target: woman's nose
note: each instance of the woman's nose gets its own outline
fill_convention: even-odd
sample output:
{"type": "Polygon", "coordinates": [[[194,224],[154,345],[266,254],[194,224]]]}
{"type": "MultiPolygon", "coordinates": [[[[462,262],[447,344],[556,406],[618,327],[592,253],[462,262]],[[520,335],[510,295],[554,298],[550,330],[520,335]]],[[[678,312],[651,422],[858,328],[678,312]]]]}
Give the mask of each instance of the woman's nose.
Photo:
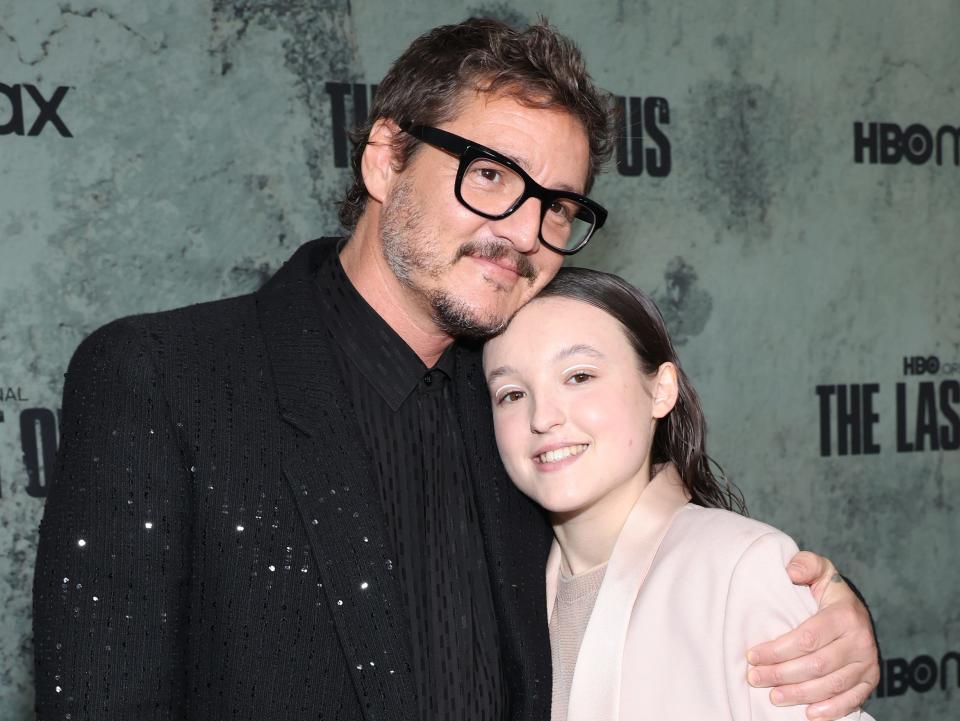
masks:
{"type": "Polygon", "coordinates": [[[542,399],[535,402],[532,406],[530,421],[530,430],[535,434],[541,434],[546,433],[562,425],[565,419],[565,414],[560,405],[549,399],[542,399]]]}

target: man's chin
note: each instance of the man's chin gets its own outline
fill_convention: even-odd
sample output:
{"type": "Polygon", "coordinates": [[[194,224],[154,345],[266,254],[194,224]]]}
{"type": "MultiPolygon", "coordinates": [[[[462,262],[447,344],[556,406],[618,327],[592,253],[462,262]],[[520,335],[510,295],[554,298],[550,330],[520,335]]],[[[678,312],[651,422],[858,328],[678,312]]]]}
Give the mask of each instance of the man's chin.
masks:
{"type": "Polygon", "coordinates": [[[485,340],[503,331],[511,319],[508,314],[479,309],[447,292],[435,291],[430,298],[435,323],[440,330],[455,338],[477,341],[485,340]]]}

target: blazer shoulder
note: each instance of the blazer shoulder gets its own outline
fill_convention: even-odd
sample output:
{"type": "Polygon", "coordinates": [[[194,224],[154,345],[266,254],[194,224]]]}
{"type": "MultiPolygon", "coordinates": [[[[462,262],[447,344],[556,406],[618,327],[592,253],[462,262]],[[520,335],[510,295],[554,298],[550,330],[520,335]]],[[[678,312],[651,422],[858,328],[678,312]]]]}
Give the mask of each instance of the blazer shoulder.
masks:
{"type": "Polygon", "coordinates": [[[336,250],[338,238],[319,238],[301,245],[294,254],[262,287],[255,291],[227,298],[203,302],[163,311],[126,316],[110,322],[96,329],[81,342],[75,355],[82,357],[96,352],[109,353],[112,347],[138,341],[144,348],[161,347],[174,351],[187,344],[188,356],[221,355],[234,356],[244,348],[243,337],[249,335],[259,326],[258,305],[269,299],[282,306],[292,301],[287,288],[291,283],[301,283],[311,277],[312,268],[336,250]]]}
{"type": "Polygon", "coordinates": [[[254,292],[227,298],[197,303],[166,310],[123,317],[105,325],[101,330],[114,327],[127,328],[135,332],[150,333],[168,332],[172,330],[199,327],[221,327],[225,329],[233,327],[245,317],[255,318],[256,309],[254,292]]]}
{"type": "Polygon", "coordinates": [[[200,337],[211,339],[223,338],[230,344],[239,330],[256,322],[255,302],[252,293],[230,298],[200,303],[163,311],[126,316],[111,321],[97,328],[83,339],[74,353],[72,365],[91,356],[96,357],[113,356],[127,351],[133,345],[145,350],[150,349],[173,348],[200,337]]]}
{"type": "Polygon", "coordinates": [[[693,539],[697,546],[697,553],[714,560],[724,558],[735,563],[758,542],[775,544],[792,553],[796,552],[796,544],[787,534],[768,524],[724,509],[706,508],[693,504],[688,504],[677,514],[666,541],[678,542],[684,539],[693,539]]]}

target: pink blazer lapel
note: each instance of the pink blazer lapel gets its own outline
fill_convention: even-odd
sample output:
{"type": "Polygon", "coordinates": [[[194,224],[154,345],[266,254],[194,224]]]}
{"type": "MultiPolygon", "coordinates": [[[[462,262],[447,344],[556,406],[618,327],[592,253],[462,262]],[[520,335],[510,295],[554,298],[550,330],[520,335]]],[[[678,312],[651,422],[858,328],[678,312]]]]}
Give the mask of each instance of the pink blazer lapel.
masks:
{"type": "MultiPolygon", "coordinates": [[[[569,721],[618,721],[623,648],[635,601],[661,543],[675,515],[689,500],[675,467],[666,467],[653,478],[638,500],[627,519],[610,558],[598,596],[584,635],[573,677],[568,712],[569,721]]],[[[546,570],[548,615],[552,613],[560,567],[560,551],[556,541],[551,550],[546,570]]]]}
{"type": "Polygon", "coordinates": [[[561,560],[561,553],[559,545],[554,539],[549,553],[546,568],[546,579],[547,613],[548,621],[552,618],[552,614],[555,604],[559,579],[561,560]]]}

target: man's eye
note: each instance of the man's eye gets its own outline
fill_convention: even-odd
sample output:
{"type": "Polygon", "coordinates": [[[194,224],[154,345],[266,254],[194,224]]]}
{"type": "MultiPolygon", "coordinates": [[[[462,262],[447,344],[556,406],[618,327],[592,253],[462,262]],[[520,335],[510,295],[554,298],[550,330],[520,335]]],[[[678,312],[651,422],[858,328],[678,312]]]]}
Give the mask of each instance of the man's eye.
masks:
{"type": "Polygon", "coordinates": [[[493,183],[500,182],[502,178],[502,173],[499,169],[488,167],[480,167],[475,169],[476,174],[484,181],[493,183]]]}
{"type": "Polygon", "coordinates": [[[556,217],[557,219],[568,223],[573,221],[567,206],[560,202],[556,202],[551,205],[550,210],[556,217]]]}

